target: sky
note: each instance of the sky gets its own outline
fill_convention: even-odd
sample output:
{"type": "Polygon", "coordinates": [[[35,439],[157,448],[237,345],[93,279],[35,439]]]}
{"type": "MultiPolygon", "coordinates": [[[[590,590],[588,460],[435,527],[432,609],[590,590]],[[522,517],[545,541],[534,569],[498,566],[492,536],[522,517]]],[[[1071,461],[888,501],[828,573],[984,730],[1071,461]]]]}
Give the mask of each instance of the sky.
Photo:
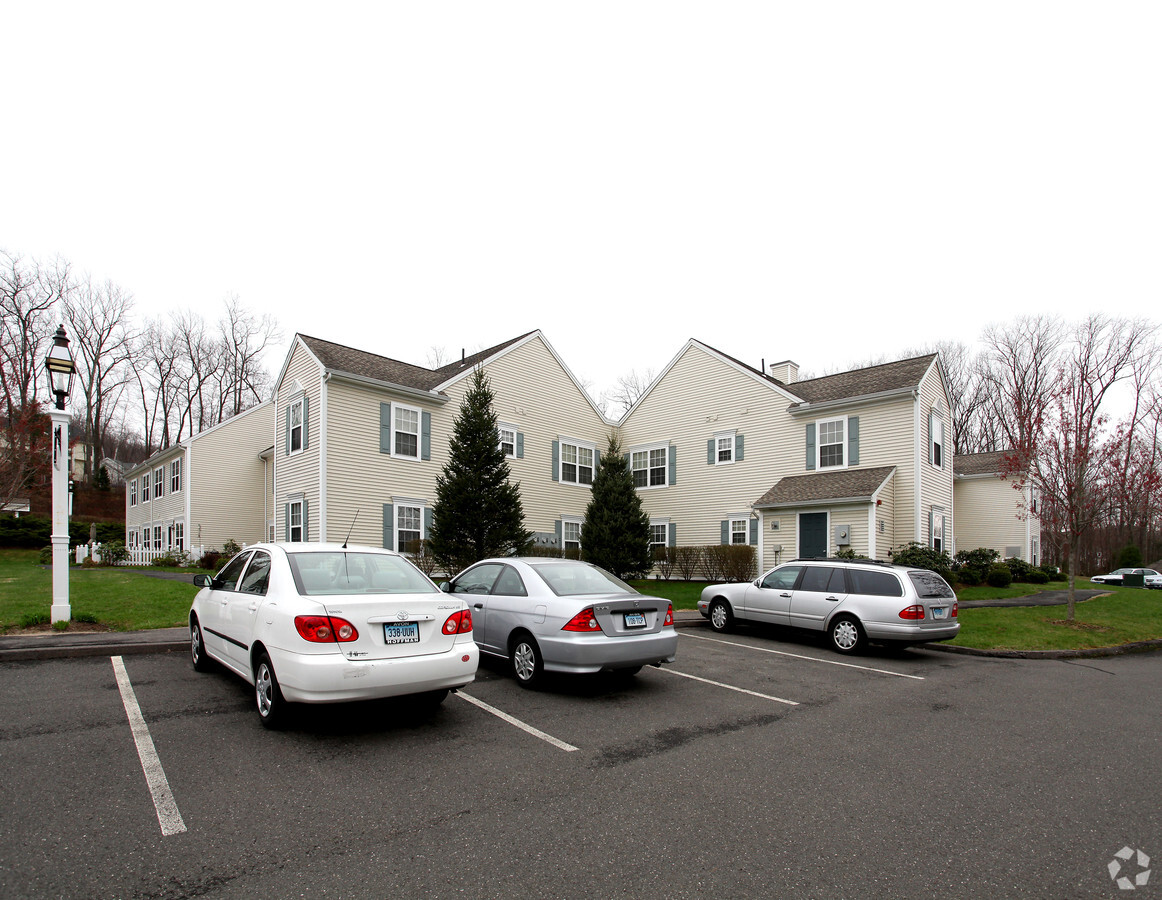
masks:
{"type": "Polygon", "coordinates": [[[41,260],[62,256],[78,270],[131,291],[141,320],[193,308],[215,321],[229,296],[279,320],[285,339],[266,359],[276,373],[296,331],[421,365],[439,348],[451,359],[538,328],[595,397],[631,371],[660,370],[694,337],[754,366],[792,358],[811,375],[913,352],[941,339],[974,343],[985,326],[1043,312],[1074,320],[1095,313],[1156,319],[1162,288],[1162,6],[1156,2],[631,2],[124,3],[10,3],[0,73],[7,103],[0,152],[0,250],[41,260]]]}

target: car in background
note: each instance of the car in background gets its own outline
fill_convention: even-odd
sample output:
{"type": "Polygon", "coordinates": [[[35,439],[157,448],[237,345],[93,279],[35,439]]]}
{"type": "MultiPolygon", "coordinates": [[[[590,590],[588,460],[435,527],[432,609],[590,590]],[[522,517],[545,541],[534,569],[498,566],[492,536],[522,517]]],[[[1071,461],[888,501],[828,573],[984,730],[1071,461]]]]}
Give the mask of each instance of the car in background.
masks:
{"type": "Polygon", "coordinates": [[[462,599],[445,595],[405,557],[379,548],[304,543],[262,544],[238,552],[216,575],[196,575],[193,583],[201,589],[192,602],[189,619],[193,668],[204,672],[216,662],[254,685],[258,713],[263,724],[274,728],[285,718],[287,703],[325,703],[414,695],[435,706],[449,693],[474,681],[479,658],[472,631],[472,614],[462,599]]]}
{"type": "Polygon", "coordinates": [[[773,624],[827,633],[832,648],[846,655],[860,651],[870,641],[905,645],[952,639],[959,633],[958,605],[954,591],[940,575],[931,571],[867,560],[833,559],[798,559],[776,567],[753,582],[711,585],[703,590],[697,608],[716,632],[729,631],[737,621],[773,624]]]}
{"type": "Polygon", "coordinates": [[[1112,585],[1123,585],[1125,575],[1143,575],[1145,586],[1156,589],[1162,589],[1162,574],[1153,569],[1143,568],[1124,567],[1107,574],[1094,576],[1089,579],[1092,583],[1112,585]]]}
{"type": "Polygon", "coordinates": [[[542,682],[545,673],[597,673],[605,670],[633,676],[645,665],[657,666],[674,661],[678,641],[671,602],[643,595],[603,569],[581,561],[545,557],[509,558],[482,559],[440,586],[453,597],[466,599],[473,616],[475,641],[483,653],[507,659],[518,684],[531,688],[542,682]]]}

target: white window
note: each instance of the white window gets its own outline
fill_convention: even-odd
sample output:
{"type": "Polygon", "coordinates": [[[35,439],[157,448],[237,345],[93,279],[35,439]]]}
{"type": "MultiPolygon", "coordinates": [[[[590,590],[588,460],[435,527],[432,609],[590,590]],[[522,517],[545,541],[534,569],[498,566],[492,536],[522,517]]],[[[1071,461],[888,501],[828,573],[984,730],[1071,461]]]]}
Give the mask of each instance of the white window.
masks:
{"type": "Polygon", "coordinates": [[[174,535],[173,544],[174,548],[180,551],[184,551],[185,547],[184,540],[184,522],[176,522],[174,526],[174,535]]]}
{"type": "Polygon", "coordinates": [[[931,514],[931,526],[930,545],[932,549],[939,551],[945,549],[945,511],[941,508],[933,507],[931,514]]]}
{"type": "Polygon", "coordinates": [[[393,404],[392,410],[393,426],[393,436],[392,443],[394,455],[406,457],[419,458],[419,446],[421,411],[417,408],[407,407],[393,404]]]}
{"type": "Polygon", "coordinates": [[[935,415],[932,416],[930,429],[931,445],[931,460],[933,465],[939,468],[943,468],[944,425],[943,419],[935,415]]]}
{"type": "Polygon", "coordinates": [[[129,503],[130,507],[136,507],[138,500],[138,483],[136,479],[133,479],[129,484],[129,503]]]}
{"type": "Polygon", "coordinates": [[[296,500],[289,503],[289,540],[292,542],[302,542],[304,530],[303,515],[303,500],[296,500]]]}
{"type": "Polygon", "coordinates": [[[422,537],[422,507],[398,505],[396,509],[396,539],[398,552],[415,553],[419,551],[418,543],[422,537]]]}
{"type": "Polygon", "coordinates": [[[517,440],[517,430],[510,426],[502,424],[498,426],[498,434],[500,447],[505,457],[510,458],[516,458],[517,440]]]}
{"type": "Polygon", "coordinates": [[[582,523],[576,520],[563,520],[562,526],[563,548],[566,551],[580,551],[580,538],[582,523]]]}
{"type": "Polygon", "coordinates": [[[817,422],[818,446],[818,468],[844,467],[845,463],[845,428],[846,422],[843,418],[817,422]]]}
{"type": "Polygon", "coordinates": [[[181,459],[176,459],[171,464],[170,492],[175,493],[179,492],[181,488],[181,459]]]}
{"type": "Polygon", "coordinates": [[[154,475],[154,493],[155,499],[161,498],[163,494],[165,475],[165,467],[161,466],[156,469],[154,475]]]}
{"type": "Polygon", "coordinates": [[[142,476],[142,489],[141,498],[143,503],[148,502],[150,498],[151,477],[149,473],[144,473],[142,476]]]}
{"type": "Polygon", "coordinates": [[[304,411],[304,396],[292,402],[290,409],[289,449],[291,454],[303,451],[304,411]]]}
{"type": "Polygon", "coordinates": [[[561,441],[560,446],[560,481],[565,482],[586,485],[593,484],[595,449],[592,445],[587,446],[577,443],[561,441]]]}
{"type": "Polygon", "coordinates": [[[651,549],[655,547],[666,547],[668,544],[668,522],[651,522],[650,527],[650,539],[651,549]]]}
{"type": "Polygon", "coordinates": [[[749,519],[730,519],[729,536],[731,544],[747,544],[749,539],[749,519]]]}
{"type": "Polygon", "coordinates": [[[634,451],[631,454],[631,464],[634,486],[638,488],[665,486],[667,482],[667,447],[663,446],[634,451]]]}
{"type": "Polygon", "coordinates": [[[734,462],[735,444],[735,434],[731,433],[727,435],[717,435],[715,438],[716,449],[715,460],[715,464],[728,464],[734,462]]]}
{"type": "Polygon", "coordinates": [[[153,549],[160,552],[163,548],[162,541],[162,527],[158,525],[153,527],[153,549]]]}
{"type": "Polygon", "coordinates": [[[150,528],[147,526],[141,530],[141,545],[144,550],[148,550],[150,547],[150,528]]]}

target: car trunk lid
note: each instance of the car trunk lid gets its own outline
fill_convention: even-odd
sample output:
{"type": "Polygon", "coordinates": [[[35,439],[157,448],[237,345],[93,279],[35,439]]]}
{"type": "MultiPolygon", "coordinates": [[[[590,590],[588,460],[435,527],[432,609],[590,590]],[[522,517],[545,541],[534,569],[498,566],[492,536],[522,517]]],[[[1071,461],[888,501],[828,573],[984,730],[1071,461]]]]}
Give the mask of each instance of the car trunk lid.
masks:
{"type": "Polygon", "coordinates": [[[595,617],[604,634],[611,637],[656,633],[662,629],[669,606],[669,601],[647,596],[629,597],[623,594],[610,594],[585,598],[591,602],[595,617]]]}
{"type": "Polygon", "coordinates": [[[449,651],[461,635],[445,633],[443,629],[448,618],[464,608],[464,604],[444,594],[369,594],[357,596],[347,595],[328,598],[325,607],[329,616],[343,618],[357,628],[357,640],[337,643],[344,655],[353,660],[380,660],[441,653],[449,651]]]}

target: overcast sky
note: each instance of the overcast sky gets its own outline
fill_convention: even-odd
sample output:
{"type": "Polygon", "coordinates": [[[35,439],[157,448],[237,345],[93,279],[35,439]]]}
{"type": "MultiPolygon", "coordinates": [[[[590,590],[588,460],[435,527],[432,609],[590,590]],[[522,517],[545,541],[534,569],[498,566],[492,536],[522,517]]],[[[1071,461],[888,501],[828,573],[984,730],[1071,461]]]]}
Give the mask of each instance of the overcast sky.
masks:
{"type": "MultiPolygon", "coordinates": [[[[6,101],[0,156],[0,249],[42,259],[56,256],[134,293],[140,318],[193,307],[216,319],[227,295],[277,317],[288,339],[298,331],[422,365],[433,347],[472,352],[538,327],[595,396],[629,370],[662,369],[691,336],[756,366],[790,358],[815,375],[945,338],[974,342],[984,325],[1024,313],[1157,315],[1162,281],[1162,2],[839,2],[685,3],[429,2],[406,3],[12,3],[5,9],[0,74],[6,101]]],[[[267,362],[278,371],[285,344],[267,362]]]]}

